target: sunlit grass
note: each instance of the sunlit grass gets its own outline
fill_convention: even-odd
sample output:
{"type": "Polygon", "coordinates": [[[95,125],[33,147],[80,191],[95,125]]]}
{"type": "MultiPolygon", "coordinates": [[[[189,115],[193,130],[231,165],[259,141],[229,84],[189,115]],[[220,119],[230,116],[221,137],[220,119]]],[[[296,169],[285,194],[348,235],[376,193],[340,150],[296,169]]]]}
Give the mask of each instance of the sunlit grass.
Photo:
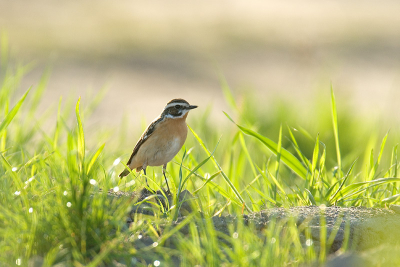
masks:
{"type": "MultiPolygon", "coordinates": [[[[306,224],[298,226],[293,220],[271,222],[264,230],[258,232],[241,219],[241,215],[269,208],[308,205],[326,205],[380,207],[400,201],[397,153],[397,144],[385,128],[370,132],[371,125],[340,111],[340,104],[331,90],[331,99],[326,99],[326,105],[314,112],[315,116],[306,118],[316,123],[313,127],[301,126],[305,121],[300,112],[293,111],[291,105],[262,109],[251,96],[244,97],[239,104],[225,81],[222,86],[231,110],[225,113],[232,126],[221,129],[209,123],[208,114],[191,114],[189,121],[191,133],[184,147],[167,168],[171,188],[175,198],[172,206],[154,205],[154,216],[137,214],[130,226],[126,223],[134,199],[110,197],[107,191],[138,191],[144,187],[144,176],[134,172],[122,180],[117,177],[127,159],[114,156],[127,154],[123,138],[116,137],[111,147],[106,140],[87,135],[84,119],[93,112],[100,99],[88,104],[76,99],[75,108],[62,99],[46,112],[56,115],[55,122],[37,112],[37,107],[45,93],[48,71],[34,87],[23,92],[18,90],[20,80],[30,67],[9,67],[6,60],[2,60],[0,83],[0,201],[0,263],[26,265],[36,257],[48,265],[60,263],[77,266],[109,266],[118,262],[128,265],[173,265],[179,262],[187,266],[219,266],[224,265],[259,266],[261,262],[269,266],[294,266],[314,262],[324,262],[333,239],[321,229],[321,250],[317,251],[313,245],[306,224]],[[190,190],[196,199],[190,202],[194,211],[174,225],[170,222],[177,220],[181,204],[178,200],[183,190],[190,190]],[[221,232],[215,229],[210,218],[229,214],[238,217],[230,227],[221,232]],[[352,151],[346,144],[349,140],[359,146],[352,151]],[[371,141],[370,136],[381,136],[381,144],[371,141]],[[357,134],[369,130],[369,136],[357,134]],[[49,129],[44,127],[45,122],[53,126],[49,129]]],[[[164,186],[160,168],[149,168],[148,177],[152,188],[159,189],[164,186]]],[[[121,130],[113,130],[117,137],[125,128],[121,124],[121,130]]]]}

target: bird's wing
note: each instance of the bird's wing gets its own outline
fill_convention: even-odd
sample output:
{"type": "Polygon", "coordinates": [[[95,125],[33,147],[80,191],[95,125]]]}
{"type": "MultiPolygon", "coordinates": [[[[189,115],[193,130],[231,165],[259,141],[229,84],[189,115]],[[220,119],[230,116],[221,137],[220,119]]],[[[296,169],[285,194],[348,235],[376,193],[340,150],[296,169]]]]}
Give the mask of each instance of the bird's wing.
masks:
{"type": "Polygon", "coordinates": [[[164,119],[161,117],[152,122],[147,128],[135,146],[131,155],[126,165],[130,165],[133,159],[133,158],[137,153],[139,149],[142,145],[151,135],[154,131],[156,127],[156,125],[162,121],[164,119]]]}

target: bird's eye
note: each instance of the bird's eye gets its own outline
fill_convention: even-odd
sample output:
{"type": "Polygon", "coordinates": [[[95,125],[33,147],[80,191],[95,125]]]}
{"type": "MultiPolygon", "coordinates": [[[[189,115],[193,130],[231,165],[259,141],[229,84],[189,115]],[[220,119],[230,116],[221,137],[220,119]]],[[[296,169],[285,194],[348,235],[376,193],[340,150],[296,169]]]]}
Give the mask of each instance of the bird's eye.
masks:
{"type": "Polygon", "coordinates": [[[181,109],[182,106],[180,105],[175,105],[176,110],[177,109],[181,109]]]}

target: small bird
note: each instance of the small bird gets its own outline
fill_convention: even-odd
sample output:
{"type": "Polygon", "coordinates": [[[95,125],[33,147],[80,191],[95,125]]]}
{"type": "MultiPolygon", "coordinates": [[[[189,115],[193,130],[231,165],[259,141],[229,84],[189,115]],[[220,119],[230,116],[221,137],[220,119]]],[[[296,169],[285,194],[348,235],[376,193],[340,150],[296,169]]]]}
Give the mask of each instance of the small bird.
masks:
{"type": "MultiPolygon", "coordinates": [[[[185,99],[173,99],[167,103],[159,117],[157,118],[149,125],[136,144],[134,148],[131,156],[126,165],[132,170],[136,169],[137,173],[143,170],[145,175],[147,166],[163,166],[163,174],[167,184],[168,192],[170,191],[165,172],[167,163],[171,161],[174,157],[181,149],[187,137],[187,130],[186,119],[189,111],[198,107],[190,104],[185,99]]],[[[118,174],[121,179],[122,178],[131,172],[126,168],[122,173],[118,174]]],[[[147,177],[146,179],[146,183],[148,187],[147,177]]]]}

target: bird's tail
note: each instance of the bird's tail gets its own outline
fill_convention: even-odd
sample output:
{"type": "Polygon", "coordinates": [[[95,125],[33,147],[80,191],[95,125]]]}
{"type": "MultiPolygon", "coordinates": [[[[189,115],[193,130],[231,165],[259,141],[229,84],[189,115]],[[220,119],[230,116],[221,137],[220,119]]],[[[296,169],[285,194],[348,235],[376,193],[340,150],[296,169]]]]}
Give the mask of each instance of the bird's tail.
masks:
{"type": "Polygon", "coordinates": [[[119,174],[119,176],[121,179],[126,176],[130,173],[130,170],[126,169],[124,171],[119,174]]]}

